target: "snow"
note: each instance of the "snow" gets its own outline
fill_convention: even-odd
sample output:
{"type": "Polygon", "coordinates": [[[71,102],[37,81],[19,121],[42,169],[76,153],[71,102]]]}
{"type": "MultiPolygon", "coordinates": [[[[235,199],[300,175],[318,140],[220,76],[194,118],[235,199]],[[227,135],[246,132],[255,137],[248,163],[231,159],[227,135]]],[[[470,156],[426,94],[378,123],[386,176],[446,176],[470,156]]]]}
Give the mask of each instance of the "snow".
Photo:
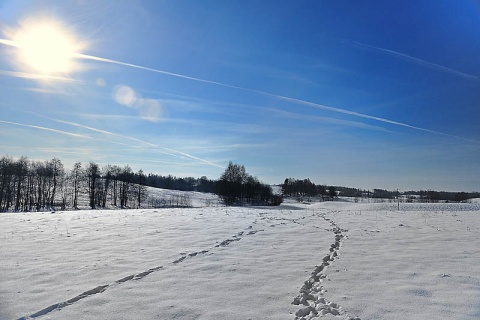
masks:
{"type": "MultiPolygon", "coordinates": [[[[301,204],[291,202],[278,207],[207,207],[121,210],[85,210],[50,213],[0,213],[0,256],[0,319],[38,318],[43,319],[312,319],[318,317],[334,319],[479,319],[480,311],[480,211],[478,203],[464,204],[407,204],[381,203],[328,202],[301,204]]],[[[201,194],[192,197],[194,203],[214,203],[210,195],[208,201],[199,201],[201,194]]]]}

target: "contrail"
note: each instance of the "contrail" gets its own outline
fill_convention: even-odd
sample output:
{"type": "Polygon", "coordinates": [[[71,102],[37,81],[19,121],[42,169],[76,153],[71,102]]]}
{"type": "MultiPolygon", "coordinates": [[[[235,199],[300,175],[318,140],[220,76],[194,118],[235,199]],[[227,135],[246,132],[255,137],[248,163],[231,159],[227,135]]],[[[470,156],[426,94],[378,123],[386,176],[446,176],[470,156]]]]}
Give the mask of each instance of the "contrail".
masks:
{"type": "Polygon", "coordinates": [[[114,136],[133,141],[144,144],[150,147],[166,150],[168,152],[162,152],[175,157],[183,156],[215,167],[223,168],[223,167],[210,161],[191,155],[187,153],[172,149],[159,146],[155,144],[135,138],[119,134],[114,133],[107,131],[91,127],[79,124],[79,123],[64,121],[62,120],[45,117],[53,121],[78,127],[100,133],[108,135],[114,136]]]}
{"type": "Polygon", "coordinates": [[[72,136],[78,138],[91,139],[91,137],[83,135],[67,132],[50,128],[32,125],[24,124],[19,123],[0,120],[1,123],[3,123],[12,125],[25,127],[48,131],[61,134],[66,135],[72,136]]]}
{"type": "Polygon", "coordinates": [[[84,82],[80,80],[76,80],[69,78],[65,77],[55,76],[47,74],[40,74],[21,72],[2,70],[0,70],[0,75],[4,75],[19,78],[31,79],[38,80],[36,79],[45,80],[52,80],[68,82],[83,83],[85,83],[84,82]]]}
{"type": "Polygon", "coordinates": [[[435,70],[451,74],[472,80],[479,80],[478,76],[465,73],[437,64],[418,58],[396,51],[379,47],[373,46],[358,42],[351,42],[358,46],[377,51],[383,52],[396,57],[400,59],[412,62],[434,70],[435,70]]]}
{"type": "Polygon", "coordinates": [[[15,47],[19,47],[17,43],[15,41],[4,39],[0,39],[0,44],[2,44],[15,47]]]}
{"type": "MultiPolygon", "coordinates": [[[[45,116],[41,116],[48,119],[54,121],[65,124],[78,127],[96,132],[108,135],[119,137],[125,139],[131,140],[133,141],[142,143],[152,147],[157,147],[157,146],[151,143],[140,140],[135,138],[122,135],[103,130],[83,125],[82,125],[78,123],[61,120],[47,117],[45,116]]],[[[37,115],[40,116],[42,115],[37,115]]]]}
{"type": "MultiPolygon", "coordinates": [[[[199,82],[211,84],[225,87],[254,93],[306,106],[328,111],[339,113],[372,120],[399,126],[434,134],[446,136],[470,142],[479,143],[479,141],[469,139],[441,132],[415,126],[379,117],[373,116],[344,109],[327,106],[305,100],[269,93],[264,91],[227,84],[215,81],[208,80],[170,72],[129,63],[82,54],[76,54],[76,56],[80,58],[104,62],[130,67],[158,73],[181,78],[199,82]]],[[[403,57],[433,68],[476,80],[479,78],[475,76],[466,74],[438,65],[416,58],[392,51],[391,53],[394,53],[403,57]]],[[[387,51],[390,52],[390,50],[382,49],[387,51]]]]}
{"type": "MultiPolygon", "coordinates": [[[[114,136],[144,144],[150,147],[166,150],[167,152],[163,151],[163,153],[177,158],[182,156],[213,166],[220,168],[224,168],[223,167],[210,161],[191,155],[187,153],[172,149],[159,146],[146,141],[123,135],[118,134],[103,130],[79,124],[74,122],[70,122],[57,119],[50,118],[39,114],[32,113],[38,116],[54,121],[65,124],[78,127],[100,133],[108,135],[114,136]]],[[[59,130],[40,126],[19,123],[2,120],[0,120],[0,123],[3,123],[18,126],[37,129],[56,133],[70,136],[78,138],[89,139],[93,139],[92,137],[88,136],[59,130]]],[[[118,143],[122,145],[129,146],[129,145],[122,143],[118,143]]],[[[109,142],[117,143],[112,141],[106,141],[109,142]]]]}
{"type": "MultiPolygon", "coordinates": [[[[327,106],[304,100],[270,93],[263,91],[224,83],[170,72],[162,70],[105,58],[98,57],[79,53],[75,53],[74,57],[119,65],[143,70],[162,74],[180,78],[234,89],[241,90],[258,94],[281,100],[288,101],[293,103],[328,111],[349,115],[395,125],[425,132],[435,134],[456,138],[462,140],[476,143],[480,143],[479,141],[469,139],[445,133],[419,127],[383,118],[360,113],[344,109],[327,106]]],[[[409,56],[405,54],[390,50],[366,45],[355,41],[354,44],[368,48],[386,52],[401,58],[418,63],[436,70],[440,70],[446,72],[469,79],[478,80],[477,76],[467,74],[439,65],[417,58],[409,56]]],[[[0,43],[16,47],[18,46],[15,42],[8,40],[0,39],[0,43]]],[[[203,159],[202,162],[218,166],[203,159]]],[[[190,156],[193,160],[197,157],[190,156]]]]}
{"type": "Polygon", "coordinates": [[[241,87],[214,81],[198,78],[180,74],[157,69],[151,68],[129,63],[127,63],[115,60],[98,57],[90,55],[76,53],[74,56],[79,58],[97,61],[103,62],[120,65],[148,71],[162,74],[194,81],[206,83],[230,88],[250,91],[257,92],[256,90],[241,87]]]}
{"type": "Polygon", "coordinates": [[[462,137],[441,132],[423,128],[414,126],[407,124],[383,118],[364,114],[344,109],[336,108],[323,105],[302,100],[298,99],[281,96],[276,96],[279,98],[285,100],[319,109],[350,115],[363,118],[368,119],[399,126],[430,133],[440,135],[446,136],[470,142],[480,143],[480,141],[473,140],[462,137]]]}
{"type": "Polygon", "coordinates": [[[307,115],[281,110],[273,108],[263,108],[270,112],[279,114],[287,117],[304,119],[312,121],[319,121],[336,124],[342,125],[344,126],[360,128],[373,130],[392,133],[383,127],[370,125],[366,124],[363,122],[347,120],[343,120],[336,118],[326,117],[307,115]]]}

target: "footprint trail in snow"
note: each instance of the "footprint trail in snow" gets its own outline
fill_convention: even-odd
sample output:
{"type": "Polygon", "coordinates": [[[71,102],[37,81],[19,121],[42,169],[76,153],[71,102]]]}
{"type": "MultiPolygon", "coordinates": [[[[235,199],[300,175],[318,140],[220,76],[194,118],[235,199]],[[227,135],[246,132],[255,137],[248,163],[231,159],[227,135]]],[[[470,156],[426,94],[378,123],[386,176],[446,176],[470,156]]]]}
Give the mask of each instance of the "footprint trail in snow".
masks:
{"type": "Polygon", "coordinates": [[[66,301],[54,304],[30,315],[18,318],[17,320],[22,320],[33,319],[38,318],[44,316],[49,313],[56,310],[60,310],[81,300],[86,298],[103,292],[110,288],[132,280],[139,280],[145,277],[151,273],[161,270],[164,267],[160,266],[158,267],[152,268],[140,273],[128,276],[118,280],[106,285],[102,285],[90,290],[84,292],[77,296],[66,301]]]}
{"type": "MultiPolygon", "coordinates": [[[[98,286],[90,290],[84,292],[66,301],[56,303],[29,315],[18,318],[17,320],[25,320],[39,318],[44,316],[54,311],[58,311],[75,303],[81,300],[104,292],[109,289],[122,284],[128,281],[141,280],[150,274],[162,270],[166,269],[162,266],[158,266],[147,270],[140,273],[127,276],[113,282],[109,284],[98,286]]],[[[186,253],[181,254],[181,257],[175,260],[170,264],[177,265],[185,260],[209,253],[213,255],[213,249],[227,246],[233,242],[240,241],[243,236],[247,236],[254,235],[259,232],[264,231],[263,229],[257,230],[251,230],[253,228],[251,225],[245,229],[249,230],[246,234],[244,231],[239,232],[230,239],[226,239],[208,250],[204,250],[196,252],[186,253]]]]}
{"type": "Polygon", "coordinates": [[[326,291],[323,286],[323,282],[327,277],[325,273],[326,269],[338,258],[340,248],[342,243],[346,237],[345,233],[348,231],[339,227],[333,220],[326,218],[324,214],[317,215],[330,223],[333,232],[335,236],[335,241],[330,247],[329,252],[322,260],[322,264],[316,266],[309,279],[305,281],[300,290],[300,294],[294,298],[292,305],[303,305],[295,314],[295,320],[308,320],[329,314],[351,320],[361,320],[357,317],[350,317],[347,312],[346,313],[338,303],[328,301],[323,295],[326,291]]]}

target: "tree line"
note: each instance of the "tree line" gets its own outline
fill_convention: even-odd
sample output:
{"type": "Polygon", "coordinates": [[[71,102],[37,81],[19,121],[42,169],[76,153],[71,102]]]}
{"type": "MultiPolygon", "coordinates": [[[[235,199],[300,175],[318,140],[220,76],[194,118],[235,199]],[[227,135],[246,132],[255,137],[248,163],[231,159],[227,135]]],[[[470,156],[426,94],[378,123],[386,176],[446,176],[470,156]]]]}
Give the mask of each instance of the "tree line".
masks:
{"type": "Polygon", "coordinates": [[[304,179],[286,178],[281,186],[282,193],[284,196],[300,198],[307,197],[315,197],[319,196],[323,199],[334,200],[338,196],[336,187],[332,186],[317,185],[308,179],[304,179]]]}
{"type": "MultiPolygon", "coordinates": [[[[135,172],[127,165],[122,167],[110,164],[102,167],[92,161],[86,164],[79,162],[75,163],[71,169],[66,169],[60,159],[56,158],[45,161],[34,161],[22,156],[16,160],[8,156],[1,156],[0,161],[0,211],[38,211],[73,208],[78,210],[80,203],[87,203],[90,208],[104,208],[111,206],[123,208],[140,207],[144,204],[148,197],[147,186],[166,189],[186,191],[194,191],[216,193],[228,204],[243,202],[262,204],[278,203],[280,198],[275,198],[269,185],[263,184],[256,178],[246,173],[244,167],[230,163],[225,172],[218,180],[211,180],[204,176],[198,179],[190,177],[184,178],[178,178],[171,175],[165,176],[154,174],[146,174],[141,170],[135,172]]],[[[178,199],[170,199],[171,205],[184,206],[188,204],[188,200],[178,197],[178,199]]],[[[158,206],[168,205],[167,201],[155,199],[151,205],[158,206]]]]}
{"type": "Polygon", "coordinates": [[[0,161],[0,211],[38,211],[59,208],[63,210],[70,208],[78,209],[80,203],[87,201],[91,208],[104,208],[108,205],[116,206],[124,208],[129,207],[140,207],[147,197],[147,193],[145,183],[146,177],[142,170],[134,173],[128,165],[122,167],[114,165],[108,165],[101,167],[92,161],[84,165],[80,162],[75,163],[70,170],[66,169],[60,159],[56,158],[45,161],[33,161],[24,157],[14,160],[8,156],[1,156],[0,161]]]}
{"type": "Polygon", "coordinates": [[[87,204],[91,209],[111,207],[132,208],[138,208],[145,204],[148,198],[152,206],[188,206],[189,200],[181,196],[169,200],[161,199],[152,199],[148,197],[147,187],[161,188],[173,190],[206,192],[218,194],[227,205],[243,203],[277,205],[281,204],[281,197],[274,195],[270,186],[260,182],[257,178],[246,173],[244,166],[237,165],[230,162],[227,168],[219,180],[211,180],[204,176],[198,179],[190,177],[184,178],[178,178],[171,175],[165,176],[151,173],[147,175],[141,170],[135,172],[127,165],[122,167],[109,164],[101,167],[94,162],[83,164],[77,161],[70,170],[65,167],[59,158],[55,158],[45,161],[34,161],[22,156],[16,160],[8,156],[1,156],[0,161],[0,211],[41,211],[58,209],[63,210],[70,208],[76,209],[87,204]]]}
{"type": "Polygon", "coordinates": [[[418,197],[417,201],[424,202],[436,202],[440,201],[453,202],[463,202],[475,198],[480,198],[480,192],[450,192],[442,191],[424,190],[419,191],[409,191],[402,193],[407,196],[418,197]]]}
{"type": "MultiPolygon", "coordinates": [[[[0,161],[0,211],[36,211],[73,208],[78,210],[80,203],[87,203],[92,208],[105,208],[109,206],[124,208],[140,207],[148,200],[147,186],[175,190],[217,193],[227,205],[246,203],[268,205],[280,205],[283,200],[281,196],[273,194],[271,186],[260,182],[258,178],[247,173],[244,166],[230,162],[218,180],[211,180],[204,176],[198,179],[190,177],[178,178],[171,175],[165,176],[154,174],[146,174],[141,170],[135,172],[128,166],[107,165],[102,167],[92,161],[86,164],[77,161],[71,169],[66,169],[60,159],[56,158],[45,161],[34,161],[22,156],[16,160],[8,156],[1,156],[0,161]]],[[[352,197],[364,197],[393,199],[401,195],[411,198],[415,196],[417,201],[429,202],[444,201],[460,202],[473,198],[480,198],[480,193],[476,192],[467,193],[463,192],[411,191],[403,192],[376,189],[369,191],[352,188],[317,185],[307,179],[286,178],[281,186],[282,196],[302,198],[319,196],[323,199],[332,200],[339,196],[352,197]]],[[[170,200],[172,205],[185,206],[189,201],[180,198],[170,200]]],[[[168,201],[156,199],[152,202],[152,206],[166,206],[168,201]]]]}
{"type": "Polygon", "coordinates": [[[387,199],[395,199],[398,197],[403,197],[412,202],[423,202],[432,203],[441,201],[448,202],[463,202],[473,198],[480,198],[480,192],[457,192],[435,191],[431,190],[409,191],[401,192],[397,190],[391,191],[383,189],[364,190],[360,189],[343,187],[337,187],[340,196],[362,198],[387,199]]]}
{"type": "Polygon", "coordinates": [[[426,190],[400,192],[397,190],[392,191],[376,188],[372,190],[365,190],[356,188],[337,186],[330,186],[316,185],[308,179],[303,179],[286,178],[284,182],[281,186],[283,196],[302,198],[303,197],[314,197],[319,196],[323,199],[333,199],[337,197],[371,198],[376,199],[395,199],[400,196],[404,196],[408,201],[425,202],[437,202],[441,201],[454,202],[463,202],[473,198],[480,198],[480,192],[453,192],[426,190]]]}
{"type": "Polygon", "coordinates": [[[151,187],[174,190],[187,191],[195,191],[209,193],[215,193],[216,189],[216,181],[208,179],[205,175],[200,178],[187,177],[185,178],[179,178],[171,175],[165,176],[150,173],[146,178],[146,185],[151,187]]]}

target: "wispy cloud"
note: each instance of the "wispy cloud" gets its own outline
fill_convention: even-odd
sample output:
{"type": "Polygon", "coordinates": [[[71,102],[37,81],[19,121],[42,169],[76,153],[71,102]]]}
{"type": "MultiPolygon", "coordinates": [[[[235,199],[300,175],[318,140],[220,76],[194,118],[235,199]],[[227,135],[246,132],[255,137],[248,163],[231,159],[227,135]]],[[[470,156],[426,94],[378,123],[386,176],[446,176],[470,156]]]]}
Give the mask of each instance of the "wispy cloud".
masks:
{"type": "MultiPolygon", "coordinates": [[[[133,121],[142,121],[144,120],[141,116],[131,115],[102,114],[92,114],[81,113],[77,114],[68,114],[69,116],[73,116],[84,119],[96,120],[109,121],[127,121],[131,123],[133,121]]],[[[156,122],[169,123],[174,123],[187,125],[204,126],[209,125],[202,121],[193,119],[181,118],[164,117],[156,122]]]]}
{"type": "Polygon", "coordinates": [[[34,148],[40,152],[49,153],[60,153],[64,154],[81,155],[88,155],[95,154],[96,150],[93,148],[72,148],[58,147],[60,148],[54,147],[36,147],[38,148],[34,148]]]}
{"type": "MultiPolygon", "coordinates": [[[[121,150],[113,148],[109,150],[102,149],[103,152],[108,151],[108,157],[111,159],[121,159],[122,161],[126,159],[131,159],[136,161],[136,163],[143,162],[150,163],[174,164],[178,164],[178,161],[173,160],[159,159],[161,158],[150,159],[143,157],[133,157],[130,155],[135,154],[136,148],[129,147],[121,150]]],[[[104,156],[98,152],[98,150],[94,148],[64,148],[66,147],[54,148],[34,147],[33,149],[37,150],[38,152],[42,152],[50,154],[55,153],[55,154],[76,155],[87,155],[91,157],[96,157],[101,160],[104,156]]]]}
{"type": "MultiPolygon", "coordinates": [[[[175,117],[167,117],[160,120],[163,123],[169,123],[200,127],[206,128],[210,130],[229,132],[237,134],[239,133],[260,134],[276,131],[276,128],[248,123],[225,121],[219,121],[208,119],[198,119],[175,117]]],[[[105,114],[78,114],[77,116],[81,118],[100,120],[116,120],[120,119],[127,120],[141,120],[141,118],[136,116],[129,116],[105,114]]]]}
{"type": "Polygon", "coordinates": [[[369,45],[359,42],[351,42],[360,47],[380,52],[385,53],[394,57],[417,64],[427,68],[465,78],[471,80],[479,80],[480,78],[479,76],[474,75],[462,72],[451,68],[428,61],[415,57],[408,55],[404,53],[384,48],[369,45]]]}

